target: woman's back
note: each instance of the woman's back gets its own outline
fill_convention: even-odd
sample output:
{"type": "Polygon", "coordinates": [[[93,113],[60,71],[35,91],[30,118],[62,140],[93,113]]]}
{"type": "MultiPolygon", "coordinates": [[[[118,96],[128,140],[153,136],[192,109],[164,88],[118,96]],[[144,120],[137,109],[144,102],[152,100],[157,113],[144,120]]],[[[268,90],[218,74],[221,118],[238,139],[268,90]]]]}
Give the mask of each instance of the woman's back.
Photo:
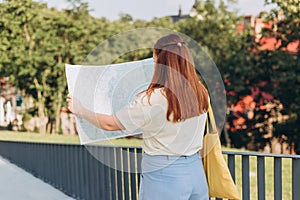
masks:
{"type": "Polygon", "coordinates": [[[173,122],[166,119],[168,103],[164,93],[163,88],[158,88],[153,91],[149,100],[145,95],[145,93],[141,93],[131,105],[124,109],[116,113],[116,116],[123,126],[128,130],[132,132],[139,128],[140,128],[143,133],[143,139],[142,146],[145,152],[151,155],[191,155],[199,151],[202,147],[202,140],[204,132],[206,113],[201,114],[198,116],[189,118],[183,121],[173,122]]]}

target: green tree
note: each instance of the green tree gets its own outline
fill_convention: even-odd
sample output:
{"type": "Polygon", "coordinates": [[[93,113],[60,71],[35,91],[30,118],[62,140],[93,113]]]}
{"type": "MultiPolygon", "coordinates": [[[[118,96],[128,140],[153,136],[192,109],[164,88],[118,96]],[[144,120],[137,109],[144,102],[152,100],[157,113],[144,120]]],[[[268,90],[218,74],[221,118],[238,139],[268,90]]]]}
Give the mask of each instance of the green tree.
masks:
{"type": "Polygon", "coordinates": [[[299,134],[300,130],[299,126],[300,120],[300,91],[299,87],[300,81],[299,52],[300,39],[299,35],[300,31],[299,24],[300,20],[299,15],[300,11],[299,2],[296,0],[266,0],[266,4],[276,4],[280,9],[274,9],[267,17],[267,20],[272,20],[274,24],[274,30],[265,30],[264,34],[275,36],[280,45],[279,48],[274,51],[261,51],[259,56],[262,61],[260,66],[264,66],[270,69],[270,79],[272,88],[270,88],[270,92],[283,103],[285,110],[285,114],[289,114],[289,119],[283,123],[277,125],[274,132],[275,136],[281,138],[284,136],[290,144],[295,144],[295,149],[298,155],[300,152],[300,136],[299,134]],[[296,52],[288,52],[287,47],[292,44],[294,44],[296,48],[296,52]],[[280,16],[280,10],[283,12],[283,16],[280,16]]]}
{"type": "MultiPolygon", "coordinates": [[[[224,80],[227,93],[228,102],[227,100],[228,107],[237,102],[245,93],[249,93],[249,85],[245,83],[248,77],[248,72],[252,69],[248,59],[249,55],[249,50],[252,45],[252,37],[249,31],[239,32],[237,26],[241,19],[236,12],[229,11],[224,1],[220,1],[218,5],[213,1],[196,1],[192,13],[192,17],[180,21],[175,25],[177,30],[186,34],[198,42],[211,57],[218,67],[224,80]]],[[[230,146],[230,141],[226,129],[224,132],[227,145],[230,146]]],[[[221,93],[225,91],[217,91],[221,93]]]]}
{"type": "Polygon", "coordinates": [[[44,63],[48,61],[42,58],[44,57],[38,57],[34,50],[40,46],[40,43],[36,41],[35,37],[39,32],[36,34],[33,33],[34,28],[40,24],[33,23],[38,21],[39,19],[37,11],[43,10],[47,7],[45,5],[30,1],[24,1],[11,0],[1,3],[1,30],[1,37],[3,41],[7,41],[6,45],[5,54],[6,62],[2,62],[2,72],[10,76],[13,83],[18,87],[22,89],[27,89],[27,93],[31,93],[36,97],[38,105],[38,114],[41,127],[40,132],[45,133],[46,124],[45,107],[44,108],[45,97],[44,97],[48,90],[45,86],[46,79],[49,73],[49,69],[47,70],[44,63]],[[29,76],[31,80],[28,80],[29,76]]]}
{"type": "Polygon", "coordinates": [[[0,13],[2,17],[0,21],[2,49],[4,53],[0,55],[1,59],[1,75],[10,76],[13,84],[35,98],[37,103],[37,113],[40,120],[40,132],[45,134],[48,119],[53,132],[58,132],[59,128],[59,115],[60,109],[64,102],[66,90],[66,86],[64,68],[64,63],[80,63],[91,49],[105,36],[99,28],[107,26],[108,21],[104,19],[96,19],[89,15],[86,4],[73,4],[77,7],[70,9],[59,11],[55,9],[49,9],[46,4],[39,3],[29,0],[24,1],[16,0],[8,0],[1,3],[0,13]]]}

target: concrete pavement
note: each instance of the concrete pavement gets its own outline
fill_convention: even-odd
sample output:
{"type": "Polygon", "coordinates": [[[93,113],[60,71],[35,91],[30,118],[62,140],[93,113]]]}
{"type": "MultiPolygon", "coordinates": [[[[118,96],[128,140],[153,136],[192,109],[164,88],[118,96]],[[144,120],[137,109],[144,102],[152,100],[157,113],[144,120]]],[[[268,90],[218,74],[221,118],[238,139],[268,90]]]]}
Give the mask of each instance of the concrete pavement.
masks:
{"type": "Polygon", "coordinates": [[[35,177],[29,173],[22,169],[11,163],[7,160],[0,156],[0,200],[71,200],[74,198],[69,197],[63,193],[52,186],[35,177]]]}

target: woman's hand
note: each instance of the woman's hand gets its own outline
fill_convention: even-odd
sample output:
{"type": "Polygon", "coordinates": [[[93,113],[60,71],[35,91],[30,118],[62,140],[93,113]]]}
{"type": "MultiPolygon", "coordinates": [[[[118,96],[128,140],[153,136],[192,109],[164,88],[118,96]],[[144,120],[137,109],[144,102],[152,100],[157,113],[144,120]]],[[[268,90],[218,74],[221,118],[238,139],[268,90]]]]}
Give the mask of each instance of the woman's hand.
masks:
{"type": "Polygon", "coordinates": [[[89,122],[95,126],[104,130],[112,131],[115,130],[121,130],[125,129],[122,125],[117,123],[112,115],[107,115],[93,112],[83,107],[79,100],[75,98],[69,94],[67,97],[67,102],[69,111],[81,118],[84,119],[89,122]]]}
{"type": "Polygon", "coordinates": [[[75,98],[69,94],[67,97],[67,101],[66,99],[68,106],[68,110],[73,113],[73,114],[78,115],[81,113],[82,109],[82,105],[79,100],[75,98]]]}

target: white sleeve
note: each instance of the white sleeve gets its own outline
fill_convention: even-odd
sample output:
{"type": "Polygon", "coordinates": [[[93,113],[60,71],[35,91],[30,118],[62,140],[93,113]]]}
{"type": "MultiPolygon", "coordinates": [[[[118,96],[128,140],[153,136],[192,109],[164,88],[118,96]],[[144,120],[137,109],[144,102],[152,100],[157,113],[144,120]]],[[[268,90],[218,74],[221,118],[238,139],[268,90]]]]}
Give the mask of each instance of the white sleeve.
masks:
{"type": "Polygon", "coordinates": [[[140,128],[144,128],[147,124],[151,122],[151,115],[153,115],[154,114],[150,112],[152,107],[148,102],[148,100],[147,96],[138,95],[140,96],[136,97],[135,101],[131,103],[122,109],[118,111],[114,114],[114,118],[118,121],[116,122],[119,123],[128,131],[132,133],[133,132],[140,128]]]}

